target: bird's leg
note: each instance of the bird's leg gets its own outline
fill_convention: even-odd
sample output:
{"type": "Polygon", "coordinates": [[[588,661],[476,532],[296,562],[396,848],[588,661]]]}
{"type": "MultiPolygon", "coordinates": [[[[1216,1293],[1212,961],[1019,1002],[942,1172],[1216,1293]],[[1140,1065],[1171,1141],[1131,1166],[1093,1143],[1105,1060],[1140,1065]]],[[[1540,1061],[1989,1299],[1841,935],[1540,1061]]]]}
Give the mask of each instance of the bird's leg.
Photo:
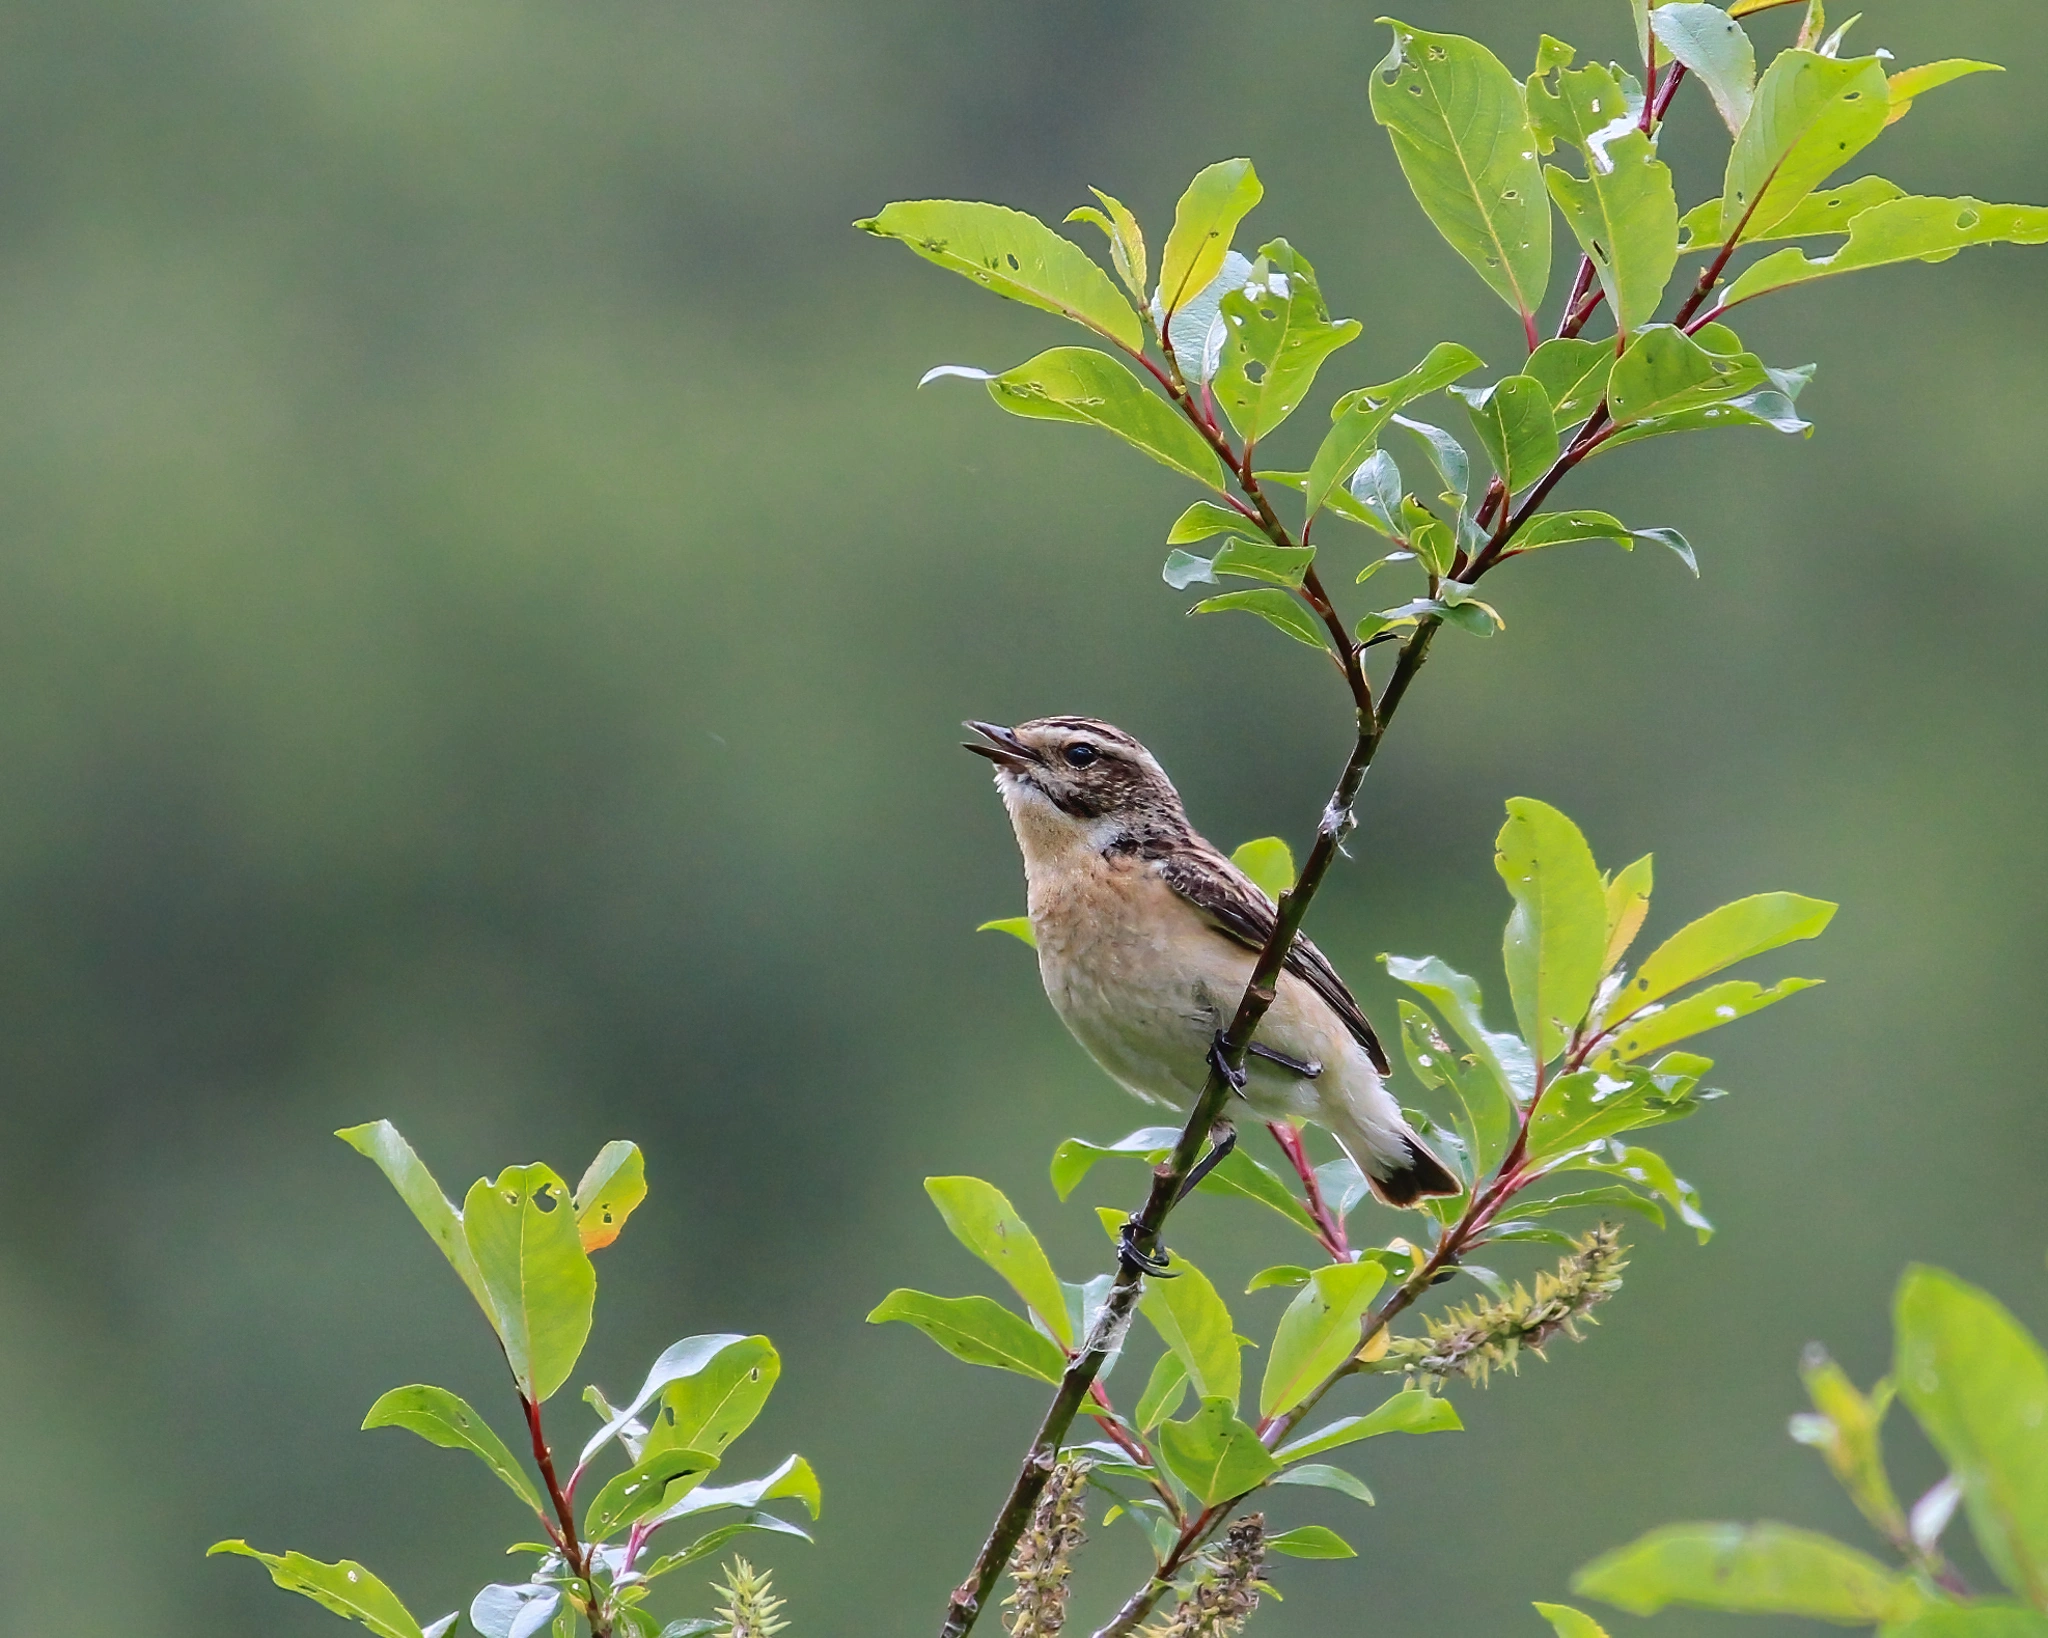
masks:
{"type": "Polygon", "coordinates": [[[1178,1277],[1169,1271],[1169,1255],[1162,1246],[1157,1253],[1148,1253],[1136,1242],[1141,1225],[1134,1214],[1123,1223],[1118,1239],[1118,1256],[1120,1263],[1135,1273],[1160,1278],[1178,1277]]]}
{"type": "Polygon", "coordinates": [[[1211,1148],[1190,1171],[1183,1181],[1175,1198],[1176,1206],[1185,1199],[1200,1183],[1235,1147],[1237,1136],[1235,1125],[1226,1120],[1220,1120],[1210,1129],[1211,1148]]]}
{"type": "Polygon", "coordinates": [[[1255,1041],[1247,1049],[1248,1053],[1273,1063],[1303,1078],[1312,1079],[1319,1077],[1322,1071],[1322,1064],[1312,1060],[1307,1061],[1296,1059],[1255,1041]]]}

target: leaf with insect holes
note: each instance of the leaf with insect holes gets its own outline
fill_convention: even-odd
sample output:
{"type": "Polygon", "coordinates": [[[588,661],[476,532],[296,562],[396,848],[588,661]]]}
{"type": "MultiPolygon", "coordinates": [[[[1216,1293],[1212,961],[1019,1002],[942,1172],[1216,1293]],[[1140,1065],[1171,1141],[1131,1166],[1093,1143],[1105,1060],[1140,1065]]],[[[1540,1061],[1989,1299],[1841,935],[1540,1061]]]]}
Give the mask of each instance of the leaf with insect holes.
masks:
{"type": "Polygon", "coordinates": [[[1946,260],[1965,248],[1997,243],[2032,245],[2048,243],[2048,207],[1987,203],[1973,198],[1944,198],[1909,196],[1872,205],[1848,224],[1848,239],[1830,255],[1814,259],[1796,247],[1788,247],[1759,260],[1735,280],[1722,299],[1727,307],[1755,296],[1837,274],[1916,260],[1934,262],[1946,260]]]}
{"type": "Polygon", "coordinates": [[[586,1252],[604,1248],[615,1241],[629,1216],[645,1198],[648,1192],[642,1155],[636,1144],[614,1139],[602,1148],[580,1180],[573,1201],[581,1241],[586,1252]]]}
{"type": "Polygon", "coordinates": [[[1431,223],[1496,293],[1528,321],[1542,302],[1551,263],[1550,209],[1520,83],[1485,46],[1463,36],[1430,33],[1384,18],[1394,32],[1394,46],[1370,77],[1370,103],[1375,120],[1387,129],[1405,178],[1431,223]]]}
{"type": "Polygon", "coordinates": [[[1087,252],[1025,213],[988,203],[942,200],[896,202],[854,225],[876,236],[898,240],[923,258],[968,278],[999,295],[1077,321],[1135,352],[1145,343],[1139,317],[1087,252]]]}
{"type": "Polygon", "coordinates": [[[1226,331],[1220,366],[1212,380],[1215,397],[1247,445],[1277,428],[1297,408],[1329,355],[1358,337],[1363,327],[1355,320],[1331,321],[1311,265],[1282,238],[1263,246],[1247,283],[1222,297],[1221,314],[1226,331]]]}
{"type": "Polygon", "coordinates": [[[468,1192],[463,1211],[463,1233],[490,1298],[504,1354],[523,1395],[534,1404],[545,1402],[568,1379],[589,1334],[596,1289],[595,1271],[584,1249],[568,1188],[550,1168],[538,1164],[504,1169],[496,1180],[479,1179],[468,1192]]]}
{"type": "Polygon", "coordinates": [[[999,406],[1018,416],[1100,427],[1171,468],[1221,493],[1225,480],[1219,457],[1163,399],[1148,391],[1124,365],[1100,351],[1081,347],[1057,347],[986,381],[988,392],[999,406]]]}
{"type": "Polygon", "coordinates": [[[389,1426],[401,1427],[442,1448],[465,1448],[478,1457],[511,1491],[538,1513],[544,1511],[540,1496],[501,1439],[467,1402],[445,1389],[427,1385],[413,1385],[390,1390],[374,1403],[361,1426],[364,1430],[389,1426]]]}
{"type": "Polygon", "coordinates": [[[1315,454],[1304,487],[1307,512],[1312,518],[1373,450],[1380,432],[1397,411],[1421,398],[1438,391],[1484,364],[1473,351],[1456,343],[1438,343],[1419,365],[1395,381],[1346,393],[1332,408],[1332,427],[1315,454]]]}
{"type": "Polygon", "coordinates": [[[1556,138],[1580,150],[1588,174],[1582,179],[1555,165],[1544,170],[1548,189],[1595,270],[1622,332],[1632,333],[1655,314],[1677,259],[1677,204],[1670,170],[1657,156],[1654,141],[1631,115],[1628,98],[1611,70],[1597,65],[1557,72],[1555,90],[1541,78],[1531,80],[1528,91],[1532,122],[1545,148],[1556,138]]]}
{"type": "Polygon", "coordinates": [[[208,1549],[208,1556],[226,1553],[251,1558],[263,1564],[279,1587],[302,1595],[326,1609],[360,1623],[381,1638],[424,1638],[420,1624],[384,1583],[356,1561],[344,1560],[329,1565],[292,1550],[278,1555],[252,1548],[242,1539],[219,1541],[208,1549]]]}
{"type": "Polygon", "coordinates": [[[1730,152],[1722,199],[1721,237],[1766,233],[1883,130],[1889,105],[1889,89],[1880,57],[1838,60],[1795,48],[1777,56],[1759,81],[1749,114],[1730,152]]]}
{"type": "Polygon", "coordinates": [[[780,1377],[780,1354],[765,1335],[744,1339],[719,1352],[702,1371],[667,1384],[640,1454],[642,1460],[666,1449],[684,1448],[722,1457],[729,1445],[754,1422],[780,1377]]]}
{"type": "Polygon", "coordinates": [[[1754,102],[1756,78],[1755,50],[1744,28],[1718,6],[1701,3],[1666,3],[1651,12],[1651,24],[1659,43],[1705,85],[1716,109],[1732,135],[1739,135],[1754,102]]]}
{"type": "Polygon", "coordinates": [[[1512,375],[1484,389],[1449,389],[1465,403],[1471,423],[1494,468],[1512,495],[1537,480],[1557,458],[1559,447],[1558,429],[1548,397],[1540,383],[1525,375],[1512,375]]]}

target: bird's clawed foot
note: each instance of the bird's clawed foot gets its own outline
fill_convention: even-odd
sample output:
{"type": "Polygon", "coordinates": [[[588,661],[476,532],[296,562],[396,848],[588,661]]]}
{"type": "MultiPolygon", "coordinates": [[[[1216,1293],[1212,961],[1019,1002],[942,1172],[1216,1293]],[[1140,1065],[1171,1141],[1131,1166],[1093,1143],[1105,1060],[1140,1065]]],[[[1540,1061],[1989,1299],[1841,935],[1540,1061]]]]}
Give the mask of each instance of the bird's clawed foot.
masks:
{"type": "Polygon", "coordinates": [[[1147,1251],[1137,1242],[1141,1229],[1137,1216],[1132,1216],[1122,1225],[1118,1240],[1118,1260],[1125,1268],[1136,1274],[1162,1278],[1178,1277],[1170,1271],[1170,1255],[1162,1245],[1156,1253],[1147,1251]]]}
{"type": "Polygon", "coordinates": [[[1305,1079],[1317,1079],[1322,1072],[1322,1066],[1318,1061],[1297,1059],[1255,1041],[1246,1049],[1249,1055],[1260,1057],[1305,1079]]]}
{"type": "Polygon", "coordinates": [[[1237,1096],[1244,1097],[1249,1078],[1245,1070],[1232,1064],[1227,1054],[1224,1034],[1219,1031],[1213,1038],[1208,1053],[1208,1063],[1212,1070],[1226,1081],[1237,1096]]]}
{"type": "Polygon", "coordinates": [[[1237,1134],[1234,1125],[1227,1121],[1219,1121],[1211,1130],[1211,1145],[1208,1151],[1192,1168],[1182,1183],[1175,1197],[1176,1206],[1186,1199],[1202,1181],[1236,1146],[1237,1134]]]}

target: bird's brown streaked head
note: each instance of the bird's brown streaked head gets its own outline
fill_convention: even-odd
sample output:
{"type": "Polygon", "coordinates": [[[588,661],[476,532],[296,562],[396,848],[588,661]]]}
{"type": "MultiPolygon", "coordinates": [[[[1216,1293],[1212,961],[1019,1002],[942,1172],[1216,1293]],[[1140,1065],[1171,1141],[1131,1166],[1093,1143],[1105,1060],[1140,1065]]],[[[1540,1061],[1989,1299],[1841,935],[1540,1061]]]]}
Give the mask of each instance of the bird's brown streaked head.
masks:
{"type": "Polygon", "coordinates": [[[1076,825],[1126,821],[1131,832],[1184,832],[1185,820],[1178,793],[1152,754],[1131,735],[1101,720],[1076,716],[1040,718],[1011,728],[974,720],[963,724],[985,740],[964,747],[996,763],[996,783],[1016,816],[1021,805],[1048,805],[1076,825]]]}

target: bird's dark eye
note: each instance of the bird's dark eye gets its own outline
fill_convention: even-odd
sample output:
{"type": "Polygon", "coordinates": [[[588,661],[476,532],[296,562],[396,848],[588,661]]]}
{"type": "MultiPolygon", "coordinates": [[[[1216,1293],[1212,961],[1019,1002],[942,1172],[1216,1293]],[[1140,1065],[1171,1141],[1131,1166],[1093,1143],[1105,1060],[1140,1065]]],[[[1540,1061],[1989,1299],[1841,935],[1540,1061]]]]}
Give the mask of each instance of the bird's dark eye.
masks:
{"type": "Polygon", "coordinates": [[[1066,747],[1063,754],[1068,764],[1077,769],[1087,767],[1098,759],[1099,753],[1094,746],[1085,742],[1078,742],[1066,747]]]}

